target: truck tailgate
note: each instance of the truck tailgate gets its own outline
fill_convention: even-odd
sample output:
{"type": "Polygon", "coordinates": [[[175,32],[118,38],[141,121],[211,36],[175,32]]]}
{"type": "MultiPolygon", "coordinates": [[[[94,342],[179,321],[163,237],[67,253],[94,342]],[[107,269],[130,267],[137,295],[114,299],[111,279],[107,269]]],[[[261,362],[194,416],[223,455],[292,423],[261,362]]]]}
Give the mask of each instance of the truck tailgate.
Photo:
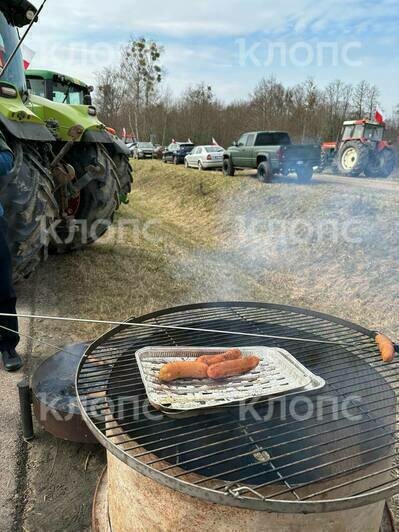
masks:
{"type": "Polygon", "coordinates": [[[321,159],[321,149],[320,145],[316,144],[310,144],[308,145],[292,145],[284,146],[282,149],[283,160],[286,162],[291,162],[294,164],[313,163],[313,166],[319,166],[321,159]]]}

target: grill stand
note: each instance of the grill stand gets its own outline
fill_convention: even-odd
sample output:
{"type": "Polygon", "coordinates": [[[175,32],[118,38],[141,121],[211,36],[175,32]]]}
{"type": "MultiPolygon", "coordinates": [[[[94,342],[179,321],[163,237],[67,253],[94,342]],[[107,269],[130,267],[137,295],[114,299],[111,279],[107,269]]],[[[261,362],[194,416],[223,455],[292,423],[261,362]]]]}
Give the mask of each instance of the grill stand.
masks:
{"type": "Polygon", "coordinates": [[[388,506],[383,502],[359,509],[325,514],[303,515],[278,514],[240,510],[222,506],[215,506],[181,494],[162,486],[139,474],[109,454],[108,459],[111,475],[105,469],[100,478],[94,496],[92,515],[92,532],[125,532],[130,529],[132,522],[137,523],[135,530],[145,532],[151,529],[166,532],[184,530],[178,526],[179,521],[185,529],[191,529],[194,525],[199,532],[212,529],[221,532],[234,532],[247,529],[254,530],[267,530],[271,532],[288,532],[292,530],[299,530],[299,525],[309,532],[324,530],[340,530],[340,532],[366,532],[370,530],[382,532],[395,532],[392,517],[388,506]],[[119,491],[127,479],[135,481],[135,489],[129,492],[123,491],[123,497],[119,491]],[[242,511],[246,515],[247,521],[242,521],[242,511]],[[170,516],[174,514],[173,522],[169,521],[170,516]],[[128,500],[122,500],[127,494],[128,500]]]}

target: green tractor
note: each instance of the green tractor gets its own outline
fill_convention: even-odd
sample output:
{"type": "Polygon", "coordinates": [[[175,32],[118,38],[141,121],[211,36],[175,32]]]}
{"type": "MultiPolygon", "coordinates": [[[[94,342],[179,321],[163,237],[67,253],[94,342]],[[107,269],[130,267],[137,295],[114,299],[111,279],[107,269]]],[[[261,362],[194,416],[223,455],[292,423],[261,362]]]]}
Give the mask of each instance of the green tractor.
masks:
{"type": "Polygon", "coordinates": [[[28,276],[50,251],[61,253],[81,248],[95,241],[107,231],[124,194],[113,162],[104,146],[111,141],[105,126],[96,119],[96,110],[90,105],[67,105],[30,95],[27,87],[17,28],[37,21],[37,10],[28,0],[0,0],[0,127],[16,158],[13,171],[0,182],[0,200],[4,207],[10,228],[10,238],[15,264],[16,280],[28,276]]]}
{"type": "Polygon", "coordinates": [[[63,253],[79,249],[94,242],[105,233],[112,223],[114,215],[120,205],[121,187],[113,164],[102,142],[109,140],[109,133],[105,130],[105,126],[93,118],[96,109],[81,105],[67,105],[49,101],[38,96],[30,95],[26,105],[46,126],[56,140],[52,145],[52,157],[48,159],[47,165],[51,172],[55,185],[55,195],[59,209],[57,219],[53,226],[51,234],[50,250],[56,253],[63,253]]]}
{"type": "Polygon", "coordinates": [[[21,52],[17,49],[19,41],[17,28],[25,26],[35,19],[37,11],[32,4],[24,0],[0,0],[0,128],[15,156],[15,163],[12,172],[0,180],[0,201],[3,205],[10,228],[9,235],[12,253],[14,258],[16,280],[28,276],[48,253],[50,228],[58,215],[58,206],[55,194],[55,183],[47,163],[52,157],[52,147],[56,139],[43,122],[29,106],[28,96],[21,52]],[[4,68],[8,61],[8,69],[4,68]]]}
{"type": "MultiPolygon", "coordinates": [[[[27,83],[31,94],[37,96],[62,104],[67,104],[71,106],[87,106],[93,125],[99,126],[101,124],[96,117],[96,111],[92,101],[92,95],[93,87],[79,80],[53,71],[29,69],[26,73],[27,83]]],[[[106,134],[102,134],[98,141],[103,145],[114,164],[120,185],[121,195],[122,202],[126,203],[131,190],[133,169],[130,163],[130,151],[125,144],[117,136],[115,132],[112,128],[105,128],[106,134]]]]}

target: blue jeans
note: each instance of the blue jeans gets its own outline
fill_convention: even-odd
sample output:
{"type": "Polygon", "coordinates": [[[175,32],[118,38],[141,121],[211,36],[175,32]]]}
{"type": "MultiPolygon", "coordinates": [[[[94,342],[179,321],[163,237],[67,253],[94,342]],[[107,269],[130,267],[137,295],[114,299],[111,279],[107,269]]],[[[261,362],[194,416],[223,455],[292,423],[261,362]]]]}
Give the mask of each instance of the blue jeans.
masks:
{"type": "MultiPolygon", "coordinates": [[[[0,215],[0,313],[16,314],[16,296],[13,285],[12,272],[12,258],[8,241],[8,227],[4,217],[0,215]]],[[[0,316],[0,352],[6,350],[15,349],[18,344],[20,339],[18,334],[1,329],[1,325],[14,331],[18,331],[18,321],[16,317],[12,317],[8,318],[0,316]]]]}

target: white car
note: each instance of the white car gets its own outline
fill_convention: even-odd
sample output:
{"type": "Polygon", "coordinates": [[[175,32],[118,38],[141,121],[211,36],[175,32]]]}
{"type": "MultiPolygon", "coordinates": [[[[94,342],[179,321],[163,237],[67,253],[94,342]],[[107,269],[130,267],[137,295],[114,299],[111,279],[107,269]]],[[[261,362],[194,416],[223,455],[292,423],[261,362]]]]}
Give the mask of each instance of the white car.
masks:
{"type": "Polygon", "coordinates": [[[198,146],[194,148],[192,152],[185,157],[185,164],[186,168],[192,167],[197,168],[201,170],[212,168],[222,168],[223,164],[223,158],[224,148],[217,146],[210,146],[198,146]]]}

